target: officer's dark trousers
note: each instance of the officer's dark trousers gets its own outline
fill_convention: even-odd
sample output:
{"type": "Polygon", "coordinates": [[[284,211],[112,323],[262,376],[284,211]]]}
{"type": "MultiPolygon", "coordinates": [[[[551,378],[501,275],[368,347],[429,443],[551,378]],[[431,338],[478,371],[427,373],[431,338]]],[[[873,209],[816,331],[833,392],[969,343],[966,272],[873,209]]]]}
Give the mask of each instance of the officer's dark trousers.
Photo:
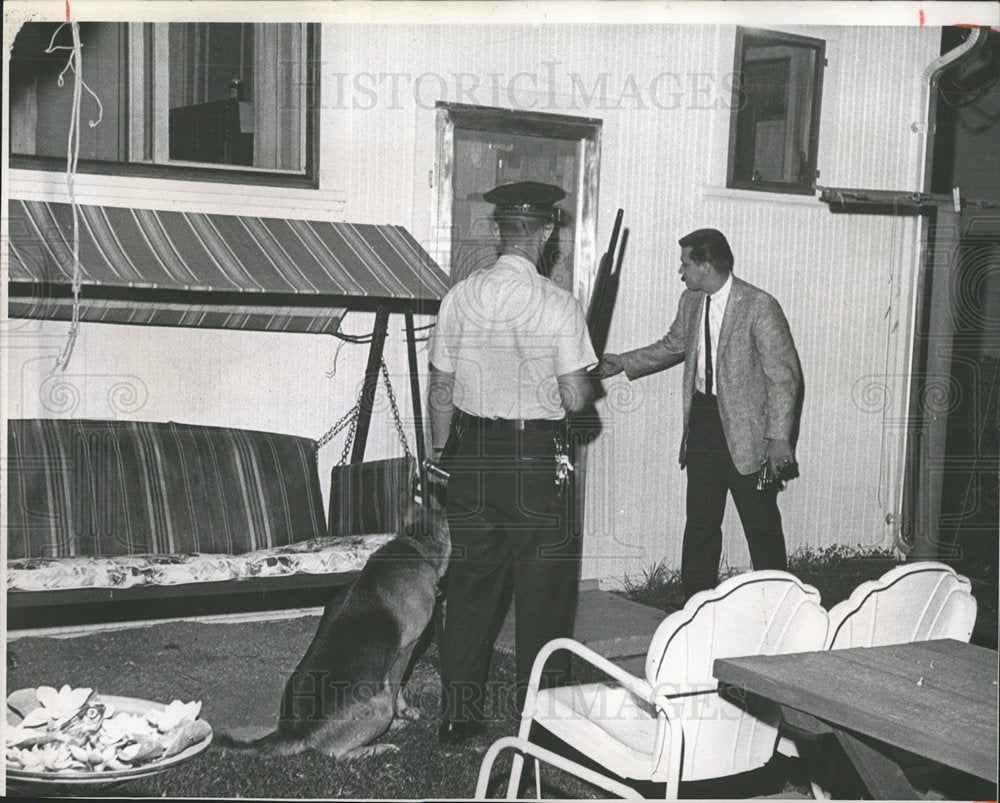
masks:
{"type": "Polygon", "coordinates": [[[722,545],[721,525],[725,511],[727,492],[731,493],[742,523],[754,569],[786,569],[786,554],[780,514],[776,503],[777,483],[772,483],[763,490],[757,491],[757,472],[746,475],[740,474],[733,463],[724,435],[715,397],[695,392],[689,422],[686,453],[688,479],[686,500],[687,516],[682,548],[682,583],[686,597],[717,584],[722,545]]]}
{"type": "MultiPolygon", "coordinates": [[[[570,537],[569,488],[561,494],[555,482],[555,450],[552,431],[472,426],[464,432],[454,458],[449,460],[448,518],[453,549],[446,580],[446,601],[441,661],[444,718],[454,721],[520,714],[524,692],[535,656],[543,645],[553,638],[571,636],[576,606],[580,562],[578,540],[570,537]],[[511,594],[515,605],[516,695],[508,682],[490,691],[487,686],[492,649],[508,608],[511,594]]],[[[553,655],[542,686],[566,682],[569,669],[568,653],[553,655]]]]}

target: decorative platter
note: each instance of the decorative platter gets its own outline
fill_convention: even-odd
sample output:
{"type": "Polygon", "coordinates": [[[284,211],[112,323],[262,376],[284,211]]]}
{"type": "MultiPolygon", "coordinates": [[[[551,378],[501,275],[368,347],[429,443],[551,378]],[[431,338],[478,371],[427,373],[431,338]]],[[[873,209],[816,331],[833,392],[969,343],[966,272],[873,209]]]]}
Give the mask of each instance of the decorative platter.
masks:
{"type": "Polygon", "coordinates": [[[88,689],[74,689],[64,686],[59,692],[50,687],[20,689],[8,696],[5,735],[7,785],[14,788],[77,786],[95,788],[156,775],[183,763],[205,750],[212,741],[212,728],[200,716],[200,703],[183,704],[176,700],[169,705],[136,698],[97,694],[88,689]]]}

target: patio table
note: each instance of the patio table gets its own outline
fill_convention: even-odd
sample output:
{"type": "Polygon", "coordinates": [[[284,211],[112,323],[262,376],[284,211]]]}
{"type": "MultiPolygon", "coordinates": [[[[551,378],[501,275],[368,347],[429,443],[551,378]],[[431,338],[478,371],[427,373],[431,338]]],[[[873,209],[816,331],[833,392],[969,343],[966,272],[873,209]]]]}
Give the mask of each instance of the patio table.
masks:
{"type": "Polygon", "coordinates": [[[895,645],[792,654],[716,659],[713,671],[719,681],[779,703],[791,725],[817,733],[833,733],[866,785],[876,799],[913,799],[917,797],[901,767],[899,749],[997,783],[998,652],[954,640],[936,640],[895,645]]]}

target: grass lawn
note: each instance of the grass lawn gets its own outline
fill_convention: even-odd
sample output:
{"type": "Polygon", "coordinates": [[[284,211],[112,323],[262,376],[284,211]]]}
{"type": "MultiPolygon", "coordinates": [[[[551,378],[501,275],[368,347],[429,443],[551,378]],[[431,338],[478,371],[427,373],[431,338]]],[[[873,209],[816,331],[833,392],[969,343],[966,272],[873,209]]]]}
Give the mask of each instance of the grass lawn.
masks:
{"type": "MultiPolygon", "coordinates": [[[[511,701],[514,678],[513,655],[497,651],[492,662],[488,710],[492,717],[485,738],[453,748],[440,745],[436,736],[440,698],[437,652],[432,643],[415,664],[407,698],[422,709],[424,717],[392,730],[378,741],[396,744],[399,752],[342,763],[312,752],[293,757],[261,757],[211,748],[188,762],[163,774],[103,789],[53,788],[26,791],[34,795],[145,798],[413,799],[471,799],[486,748],[499,737],[516,734],[517,724],[511,701]]],[[[273,669],[276,655],[285,648],[298,650],[306,644],[317,621],[312,617],[292,623],[265,622],[207,626],[186,622],[170,623],[129,631],[114,631],[70,639],[29,638],[14,642],[19,664],[8,676],[8,689],[31,685],[30,677],[51,685],[64,681],[75,687],[90,685],[97,689],[167,701],[178,695],[185,701],[195,696],[203,700],[203,715],[217,727],[222,695],[258,695],[265,669],[261,659],[273,669]],[[223,676],[215,683],[201,680],[204,664],[223,676]],[[122,667],[114,659],[129,650],[132,656],[122,667]],[[190,666],[183,653],[196,654],[198,667],[190,666]],[[49,674],[39,674],[39,666],[58,667],[49,674]],[[190,678],[190,686],[178,685],[177,678],[190,678]]],[[[780,790],[786,783],[785,765],[776,764],[766,770],[733,780],[725,785],[684,785],[685,797],[743,797],[780,790]]],[[[548,798],[589,799],[608,797],[604,791],[548,766],[543,769],[543,795],[548,798]]],[[[503,797],[511,757],[509,752],[495,764],[490,795],[503,797]]],[[[662,798],[663,787],[648,786],[647,795],[662,798]]],[[[582,680],[596,679],[577,667],[576,674],[582,680]]],[[[270,692],[283,682],[265,684],[270,692]]]]}
{"type": "MultiPolygon", "coordinates": [[[[17,665],[7,672],[7,690],[45,684],[93,687],[99,692],[158,700],[202,700],[202,715],[218,730],[240,725],[240,711],[253,709],[257,723],[277,706],[285,678],[311,640],[318,618],[308,617],[298,619],[228,624],[172,622],[141,628],[101,632],[68,639],[29,637],[11,643],[17,665]]],[[[483,740],[457,747],[443,747],[437,740],[440,693],[437,651],[431,643],[415,664],[408,687],[408,700],[422,709],[423,717],[390,731],[378,741],[398,745],[399,751],[372,758],[340,763],[314,752],[290,757],[262,757],[210,748],[185,764],[159,775],[103,789],[57,788],[26,790],[31,795],[209,799],[213,798],[376,799],[471,799],[482,757],[492,741],[517,731],[513,700],[514,656],[500,652],[494,654],[487,712],[493,717],[483,740]]],[[[546,784],[550,796],[581,798],[599,797],[597,790],[563,774],[558,789],[546,784]]],[[[497,770],[510,764],[507,756],[497,770]]]]}

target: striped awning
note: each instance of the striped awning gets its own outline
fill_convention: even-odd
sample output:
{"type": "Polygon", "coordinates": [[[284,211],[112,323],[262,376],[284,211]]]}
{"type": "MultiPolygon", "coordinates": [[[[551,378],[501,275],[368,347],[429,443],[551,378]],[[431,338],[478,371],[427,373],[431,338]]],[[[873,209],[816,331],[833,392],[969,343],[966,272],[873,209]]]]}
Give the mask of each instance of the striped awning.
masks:
{"type": "MultiPolygon", "coordinates": [[[[82,205],[78,207],[81,274],[81,320],[101,322],[311,332],[334,332],[347,309],[373,309],[379,306],[432,314],[448,288],[448,278],[405,228],[399,226],[338,223],[82,205]]],[[[9,201],[9,313],[11,317],[69,319],[72,313],[73,219],[70,204],[13,200],[9,201]]]]}

